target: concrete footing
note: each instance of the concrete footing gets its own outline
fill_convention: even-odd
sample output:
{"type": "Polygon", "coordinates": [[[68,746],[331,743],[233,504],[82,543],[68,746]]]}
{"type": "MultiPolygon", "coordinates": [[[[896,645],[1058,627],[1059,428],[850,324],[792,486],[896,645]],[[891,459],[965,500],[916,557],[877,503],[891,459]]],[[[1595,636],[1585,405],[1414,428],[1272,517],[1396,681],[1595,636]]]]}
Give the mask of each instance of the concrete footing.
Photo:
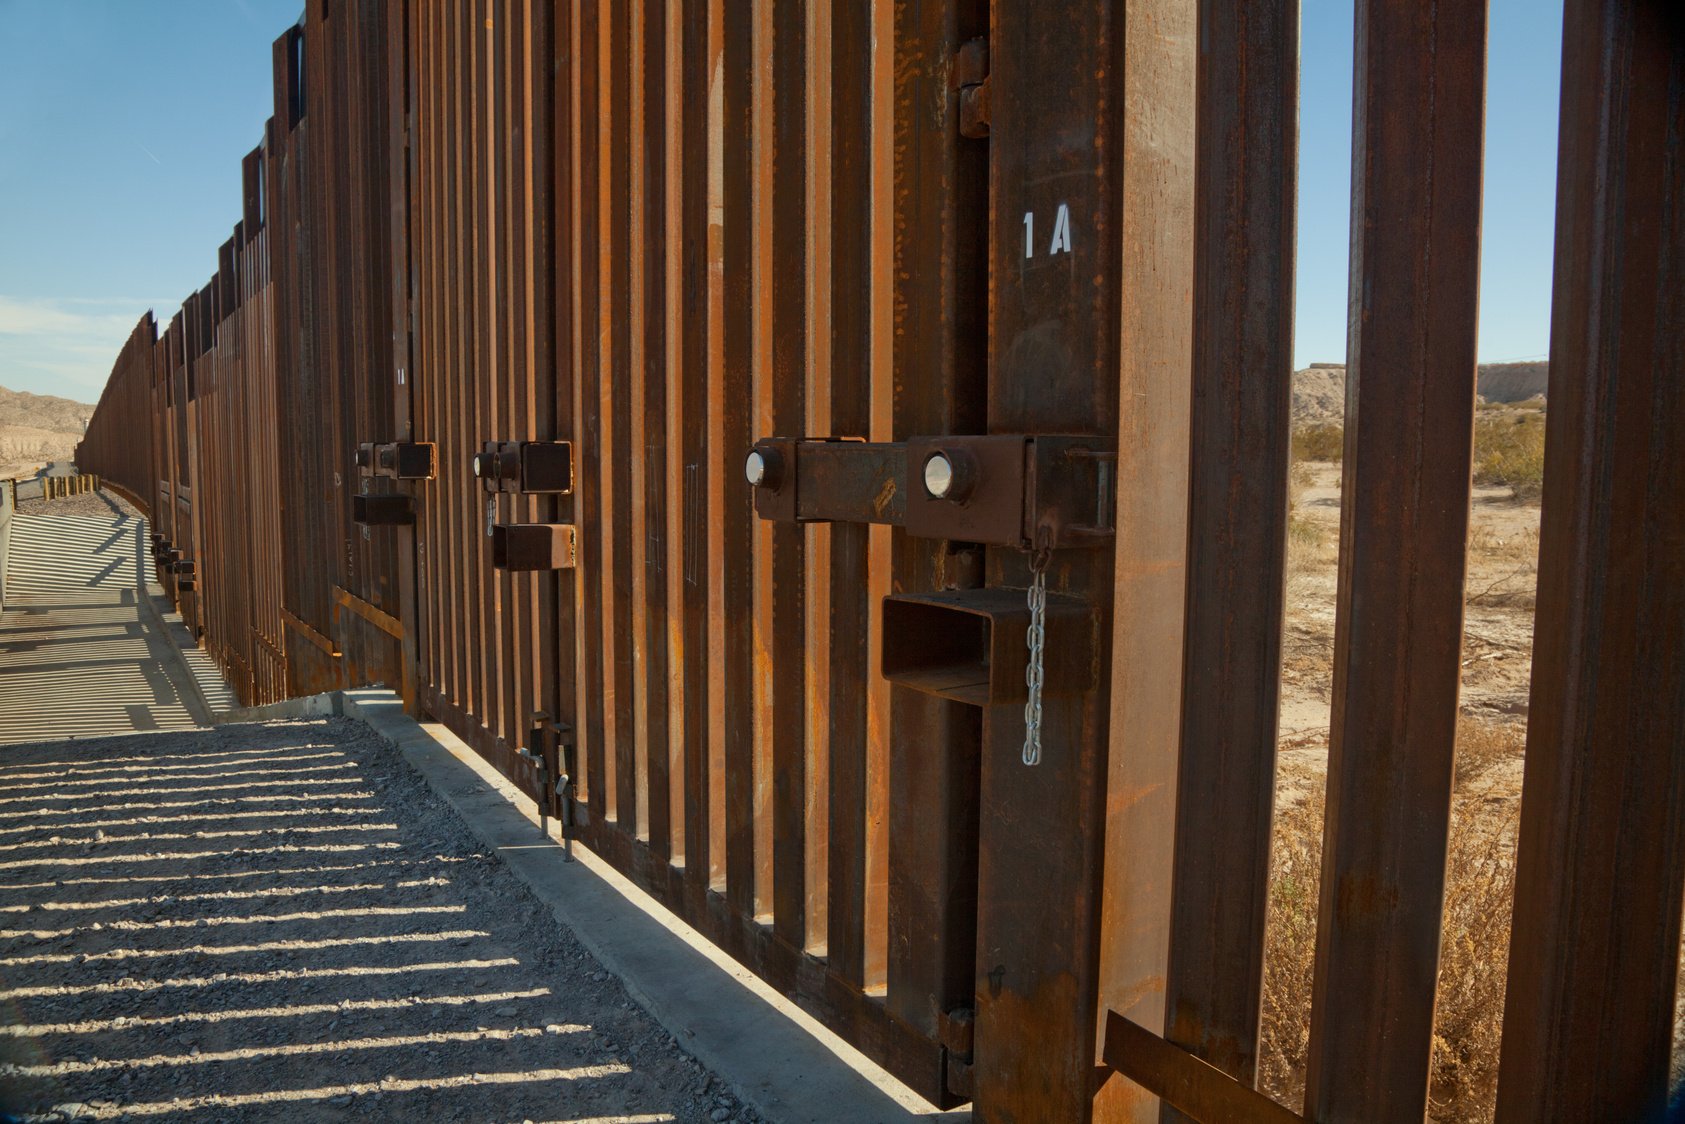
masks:
{"type": "Polygon", "coordinates": [[[507,865],[604,966],[619,977],[630,994],[702,1062],[735,1087],[740,1098],[769,1121],[781,1124],[887,1124],[902,1121],[969,1121],[970,1112],[938,1112],[677,919],[590,851],[576,844],[569,862],[555,834],[539,834],[536,805],[445,727],[408,718],[396,694],[382,690],[355,690],[276,705],[304,705],[297,715],[257,707],[267,717],[296,717],[337,697],[340,714],[363,721],[394,745],[435,791],[454,808],[474,834],[507,865]]]}

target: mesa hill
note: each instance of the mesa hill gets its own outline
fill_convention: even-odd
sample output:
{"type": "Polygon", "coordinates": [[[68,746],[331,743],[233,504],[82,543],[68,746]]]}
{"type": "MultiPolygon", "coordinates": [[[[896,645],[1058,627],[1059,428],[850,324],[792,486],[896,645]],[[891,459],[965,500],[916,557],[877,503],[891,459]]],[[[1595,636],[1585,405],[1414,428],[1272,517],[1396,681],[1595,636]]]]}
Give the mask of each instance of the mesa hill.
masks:
{"type": "MultiPolygon", "coordinates": [[[[1293,414],[1294,423],[1336,422],[1343,418],[1346,390],[1346,367],[1342,364],[1319,363],[1293,373],[1293,414]]],[[[1508,405],[1546,396],[1548,380],[1548,364],[1544,361],[1480,364],[1477,379],[1477,393],[1482,401],[1508,405]]]]}
{"type": "Polygon", "coordinates": [[[33,394],[0,387],[0,478],[33,474],[38,466],[49,461],[71,459],[76,444],[82,437],[94,409],[91,405],[59,397],[33,394]]]}

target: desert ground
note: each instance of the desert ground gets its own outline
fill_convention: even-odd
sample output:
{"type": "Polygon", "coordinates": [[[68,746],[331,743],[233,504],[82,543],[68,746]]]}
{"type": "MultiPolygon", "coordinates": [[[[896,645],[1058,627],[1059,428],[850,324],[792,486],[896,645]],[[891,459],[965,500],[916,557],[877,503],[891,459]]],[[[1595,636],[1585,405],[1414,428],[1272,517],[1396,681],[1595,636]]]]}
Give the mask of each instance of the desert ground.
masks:
{"type": "MultiPolygon", "coordinates": [[[[1525,743],[1539,541],[1543,435],[1542,364],[1541,369],[1529,379],[1507,369],[1491,386],[1515,401],[1481,401],[1476,417],[1475,482],[1470,518],[1457,753],[1429,1118],[1441,1122],[1490,1121],[1495,1094],[1525,743]]],[[[1300,373],[1288,547],[1278,777],[1260,1079],[1267,1092],[1296,1110],[1302,1103],[1310,1005],[1329,735],[1341,505],[1340,424],[1344,370],[1300,373]]]]}
{"type": "Polygon", "coordinates": [[[11,390],[0,385],[0,480],[33,477],[47,462],[70,460],[93,412],[94,406],[64,398],[11,390]]]}

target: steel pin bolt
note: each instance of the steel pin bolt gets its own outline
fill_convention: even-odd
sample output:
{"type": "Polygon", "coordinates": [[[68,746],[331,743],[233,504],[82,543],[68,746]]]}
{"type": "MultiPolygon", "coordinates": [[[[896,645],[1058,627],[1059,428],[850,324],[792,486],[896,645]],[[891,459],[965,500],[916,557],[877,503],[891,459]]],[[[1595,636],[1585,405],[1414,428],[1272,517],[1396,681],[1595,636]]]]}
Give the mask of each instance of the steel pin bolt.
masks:
{"type": "Polygon", "coordinates": [[[752,486],[760,487],[766,479],[767,469],[765,459],[759,450],[751,450],[746,458],[745,467],[745,475],[747,480],[752,486]]]}
{"type": "Polygon", "coordinates": [[[946,498],[952,489],[955,475],[953,465],[946,455],[936,452],[926,460],[923,470],[924,484],[929,495],[938,499],[946,498]]]}

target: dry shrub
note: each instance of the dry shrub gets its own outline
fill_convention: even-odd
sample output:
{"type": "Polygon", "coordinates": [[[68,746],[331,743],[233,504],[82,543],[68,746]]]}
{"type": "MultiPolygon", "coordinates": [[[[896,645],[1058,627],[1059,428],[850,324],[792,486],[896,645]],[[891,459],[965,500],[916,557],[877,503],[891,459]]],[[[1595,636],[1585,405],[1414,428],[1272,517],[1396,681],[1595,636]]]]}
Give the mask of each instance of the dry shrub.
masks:
{"type": "MultiPolygon", "coordinates": [[[[1451,815],[1439,983],[1431,1073],[1431,1118],[1441,1122],[1490,1121],[1494,1105],[1514,879],[1514,841],[1520,794],[1477,783],[1492,767],[1522,751],[1522,727],[1465,719],[1458,725],[1459,760],[1451,815]]],[[[1298,1109],[1303,1100],[1314,963],[1325,799],[1321,784],[1313,784],[1304,799],[1279,809],[1274,828],[1259,1065],[1259,1087],[1287,1107],[1298,1109]]]]}
{"type": "Polygon", "coordinates": [[[1288,513],[1286,555],[1286,597],[1289,608],[1302,602],[1310,591],[1314,571],[1320,562],[1324,536],[1321,526],[1299,513],[1304,493],[1315,480],[1307,465],[1295,462],[1290,466],[1288,481],[1288,513]]]}
{"type": "Polygon", "coordinates": [[[1325,422],[1305,425],[1295,429],[1292,435],[1292,456],[1295,461],[1318,461],[1338,463],[1343,459],[1344,433],[1343,424],[1336,422],[1325,422]]]}
{"type": "Polygon", "coordinates": [[[1458,721],[1455,772],[1455,789],[1459,795],[1471,795],[1466,791],[1472,783],[1480,779],[1495,765],[1507,759],[1521,757],[1525,750],[1526,727],[1522,722],[1494,722],[1463,715],[1458,721]]]}
{"type": "Polygon", "coordinates": [[[1675,1009],[1673,1044],[1670,1068],[1669,1086],[1673,1103],[1677,1105],[1685,1094],[1685,1051],[1685,941],[1682,941],[1675,1009]]]}
{"type": "Polygon", "coordinates": [[[1517,499],[1537,498],[1542,491],[1544,462],[1545,421],[1543,412],[1524,412],[1476,418],[1474,443],[1474,481],[1480,484],[1509,486],[1517,499]]]}
{"type": "Polygon", "coordinates": [[[1453,802],[1430,1080],[1430,1116],[1438,1122],[1491,1121],[1495,1104],[1515,877],[1515,840],[1520,801],[1512,798],[1495,802],[1465,797],[1453,802]]]}
{"type": "Polygon", "coordinates": [[[1320,864],[1325,801],[1324,786],[1318,776],[1301,802],[1277,810],[1273,831],[1271,876],[1266,934],[1257,1087],[1295,1112],[1302,1106],[1305,1082],[1320,880],[1320,864]]]}
{"type": "Polygon", "coordinates": [[[1469,535],[1469,559],[1471,567],[1466,592],[1466,603],[1471,606],[1485,605],[1532,611],[1536,603],[1539,544],[1539,530],[1534,528],[1503,534],[1491,527],[1475,525],[1469,535]],[[1490,567],[1495,563],[1504,566],[1494,577],[1490,567]]]}
{"type": "Polygon", "coordinates": [[[1305,492],[1314,482],[1314,474],[1307,465],[1296,460],[1289,466],[1289,511],[1297,509],[1305,492]]]}
{"type": "Polygon", "coordinates": [[[1536,565],[1539,553],[1540,535],[1538,527],[1508,530],[1485,523],[1471,523],[1468,542],[1470,555],[1478,555],[1488,559],[1499,559],[1536,565]]]}

